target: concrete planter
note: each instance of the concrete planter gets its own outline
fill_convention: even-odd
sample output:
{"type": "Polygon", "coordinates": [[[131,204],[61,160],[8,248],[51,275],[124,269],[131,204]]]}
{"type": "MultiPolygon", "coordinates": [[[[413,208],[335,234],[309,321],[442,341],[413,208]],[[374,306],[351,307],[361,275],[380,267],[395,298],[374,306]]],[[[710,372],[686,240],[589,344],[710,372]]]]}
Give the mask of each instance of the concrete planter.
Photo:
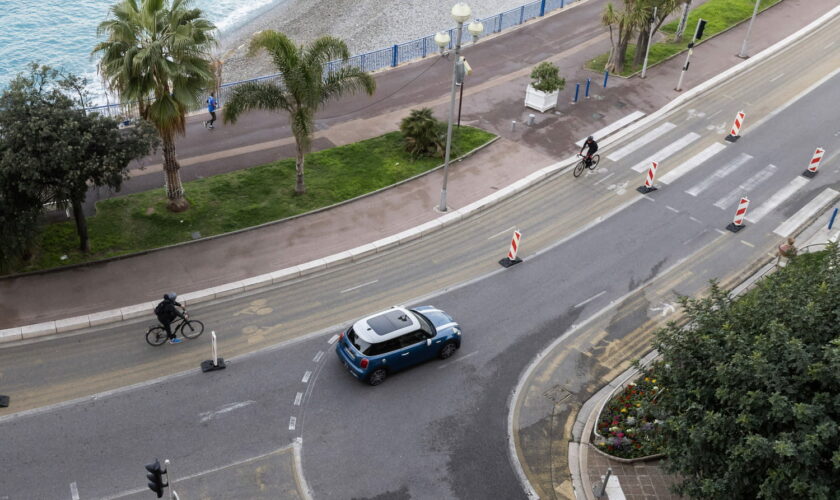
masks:
{"type": "Polygon", "coordinates": [[[560,90],[554,92],[548,93],[540,91],[535,89],[529,84],[526,90],[525,106],[543,112],[556,107],[560,90]]]}

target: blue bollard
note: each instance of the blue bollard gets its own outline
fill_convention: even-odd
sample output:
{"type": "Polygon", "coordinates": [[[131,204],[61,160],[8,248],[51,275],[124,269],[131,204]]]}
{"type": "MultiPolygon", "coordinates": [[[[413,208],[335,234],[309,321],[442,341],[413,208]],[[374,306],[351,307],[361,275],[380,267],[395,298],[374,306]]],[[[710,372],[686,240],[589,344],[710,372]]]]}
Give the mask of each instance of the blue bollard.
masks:
{"type": "Polygon", "coordinates": [[[575,94],[574,99],[572,102],[573,104],[577,102],[578,100],[580,85],[579,83],[576,83],[575,94]]]}
{"type": "Polygon", "coordinates": [[[589,78],[587,78],[585,89],[585,98],[588,99],[590,98],[589,94],[591,79],[589,78]]]}
{"type": "Polygon", "coordinates": [[[394,44],[392,50],[392,67],[396,67],[398,64],[398,45],[394,44]]]}
{"type": "Polygon", "coordinates": [[[564,6],[565,0],[561,0],[561,4],[560,8],[562,9],[564,6]]]}
{"type": "Polygon", "coordinates": [[[539,17],[544,17],[545,13],[545,10],[546,0],[541,0],[540,11],[539,17]]]}
{"type": "Polygon", "coordinates": [[[829,230],[831,230],[833,226],[835,219],[838,213],[838,208],[834,208],[834,210],[829,222],[828,227],[829,230]]]}
{"type": "Polygon", "coordinates": [[[603,87],[604,88],[606,88],[609,74],[608,70],[605,70],[604,74],[603,87]]]}

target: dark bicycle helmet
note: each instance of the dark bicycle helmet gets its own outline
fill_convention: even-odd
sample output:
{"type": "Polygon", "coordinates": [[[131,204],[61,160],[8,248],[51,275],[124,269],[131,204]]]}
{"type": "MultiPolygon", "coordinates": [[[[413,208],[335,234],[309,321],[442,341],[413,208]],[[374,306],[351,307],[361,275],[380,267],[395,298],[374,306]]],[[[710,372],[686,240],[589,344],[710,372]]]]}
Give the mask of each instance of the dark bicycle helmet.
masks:
{"type": "Polygon", "coordinates": [[[164,299],[167,300],[175,301],[176,297],[177,299],[177,294],[173,292],[169,292],[169,293],[164,294],[164,299]]]}
{"type": "Polygon", "coordinates": [[[586,141],[587,142],[593,142],[594,140],[593,136],[589,135],[586,141]]]}

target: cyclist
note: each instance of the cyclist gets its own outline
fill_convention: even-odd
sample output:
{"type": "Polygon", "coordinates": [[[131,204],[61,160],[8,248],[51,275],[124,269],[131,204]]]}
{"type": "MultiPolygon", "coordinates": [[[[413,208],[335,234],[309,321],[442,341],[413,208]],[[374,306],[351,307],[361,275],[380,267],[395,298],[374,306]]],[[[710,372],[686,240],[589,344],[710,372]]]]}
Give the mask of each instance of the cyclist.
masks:
{"type": "Polygon", "coordinates": [[[591,167],[592,157],[598,149],[598,145],[593,136],[589,136],[584,143],[578,156],[583,156],[583,150],[589,148],[585,157],[586,167],[591,167]]]}
{"type": "Polygon", "coordinates": [[[167,334],[170,344],[176,344],[182,342],[182,339],[178,339],[172,332],[170,323],[178,317],[185,319],[184,313],[178,310],[177,307],[184,309],[182,305],[176,301],[177,294],[173,292],[164,294],[162,301],[155,307],[154,311],[158,320],[164,328],[167,334]]]}

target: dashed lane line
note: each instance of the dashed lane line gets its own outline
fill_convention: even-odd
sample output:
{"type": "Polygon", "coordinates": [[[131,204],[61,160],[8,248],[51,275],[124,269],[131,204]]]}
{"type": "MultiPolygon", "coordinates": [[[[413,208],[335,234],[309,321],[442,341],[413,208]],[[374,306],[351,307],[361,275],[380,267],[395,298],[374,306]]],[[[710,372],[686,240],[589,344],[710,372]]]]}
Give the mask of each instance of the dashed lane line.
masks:
{"type": "Polygon", "coordinates": [[[574,308],[578,308],[596,299],[606,293],[606,290],[604,290],[574,306],[574,308]]]}
{"type": "Polygon", "coordinates": [[[308,383],[312,374],[312,372],[310,371],[306,371],[303,376],[301,382],[305,384],[308,383]]]}

